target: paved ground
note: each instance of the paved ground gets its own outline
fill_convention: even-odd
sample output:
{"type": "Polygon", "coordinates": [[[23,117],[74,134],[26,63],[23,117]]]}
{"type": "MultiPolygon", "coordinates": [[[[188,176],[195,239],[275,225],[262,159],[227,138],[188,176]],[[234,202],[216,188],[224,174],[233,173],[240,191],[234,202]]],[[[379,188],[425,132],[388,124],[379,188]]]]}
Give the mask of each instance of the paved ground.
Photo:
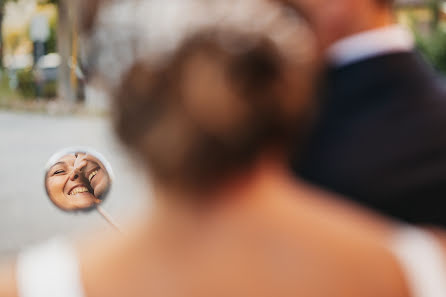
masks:
{"type": "Polygon", "coordinates": [[[68,146],[86,146],[91,147],[102,153],[111,163],[116,177],[110,194],[103,206],[114,216],[117,221],[123,221],[148,207],[149,203],[149,192],[139,171],[135,169],[114,138],[107,118],[94,117],[52,116],[27,113],[19,113],[0,111],[0,256],[13,253],[19,249],[31,244],[59,234],[74,234],[90,229],[110,228],[97,213],[81,214],[67,214],[56,209],[47,198],[43,185],[44,167],[47,160],[55,151],[68,146]]]}

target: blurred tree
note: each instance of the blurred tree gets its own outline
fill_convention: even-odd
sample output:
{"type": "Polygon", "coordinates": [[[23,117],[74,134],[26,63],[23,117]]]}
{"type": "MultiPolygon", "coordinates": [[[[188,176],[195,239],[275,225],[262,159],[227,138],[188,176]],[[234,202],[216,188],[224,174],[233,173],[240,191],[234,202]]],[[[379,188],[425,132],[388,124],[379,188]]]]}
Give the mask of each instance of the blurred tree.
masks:
{"type": "Polygon", "coordinates": [[[73,85],[72,72],[69,65],[74,65],[73,60],[73,38],[76,34],[75,30],[74,15],[74,9],[77,5],[77,1],[67,0],[59,0],[57,7],[58,13],[57,44],[58,52],[62,61],[59,68],[58,77],[58,96],[71,103],[75,103],[77,99],[75,87],[73,85]]]}

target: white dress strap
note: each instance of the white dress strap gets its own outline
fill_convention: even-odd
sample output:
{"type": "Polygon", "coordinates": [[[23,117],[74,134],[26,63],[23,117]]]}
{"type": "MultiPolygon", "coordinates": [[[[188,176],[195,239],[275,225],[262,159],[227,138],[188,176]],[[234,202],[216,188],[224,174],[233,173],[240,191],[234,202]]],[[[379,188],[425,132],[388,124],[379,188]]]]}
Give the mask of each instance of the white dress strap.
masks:
{"type": "Polygon", "coordinates": [[[408,226],[404,226],[397,231],[393,239],[393,243],[391,248],[394,255],[396,256],[405,275],[408,286],[413,297],[446,297],[446,259],[443,249],[434,236],[418,228],[408,226]]]}
{"type": "Polygon", "coordinates": [[[54,239],[44,244],[34,247],[19,254],[17,264],[17,281],[19,296],[24,297],[84,297],[83,287],[81,281],[78,261],[75,250],[70,243],[60,239],[54,239]]]}

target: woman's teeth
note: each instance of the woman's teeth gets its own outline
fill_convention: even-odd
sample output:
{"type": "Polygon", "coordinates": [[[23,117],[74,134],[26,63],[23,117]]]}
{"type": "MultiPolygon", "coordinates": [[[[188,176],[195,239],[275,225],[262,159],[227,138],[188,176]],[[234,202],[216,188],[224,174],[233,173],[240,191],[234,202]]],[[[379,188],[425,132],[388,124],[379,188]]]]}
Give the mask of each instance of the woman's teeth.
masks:
{"type": "Polygon", "coordinates": [[[98,170],[94,170],[96,171],[91,172],[88,178],[88,179],[90,183],[92,179],[98,172],[98,170]]]}
{"type": "Polygon", "coordinates": [[[88,192],[88,189],[86,187],[80,186],[81,187],[77,187],[72,190],[69,195],[74,195],[80,193],[88,192]]]}

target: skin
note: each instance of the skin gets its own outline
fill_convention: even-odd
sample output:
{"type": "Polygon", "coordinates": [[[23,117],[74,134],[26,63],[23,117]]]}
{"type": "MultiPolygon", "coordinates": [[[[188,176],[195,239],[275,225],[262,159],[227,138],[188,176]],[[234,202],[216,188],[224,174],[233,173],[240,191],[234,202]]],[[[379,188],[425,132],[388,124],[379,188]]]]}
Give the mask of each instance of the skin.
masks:
{"type": "Polygon", "coordinates": [[[391,253],[386,248],[396,225],[392,222],[351,205],[343,203],[335,197],[301,183],[297,184],[281,163],[269,159],[257,162],[253,170],[241,172],[227,180],[221,187],[205,194],[213,203],[206,205],[192,203],[188,196],[196,195],[177,189],[155,184],[156,203],[150,217],[127,229],[129,233],[124,241],[116,237],[98,238],[79,244],[82,277],[87,295],[91,297],[107,296],[111,297],[128,296],[157,296],[159,292],[171,296],[298,296],[333,296],[346,297],[369,296],[398,297],[409,296],[403,275],[391,253]]]}
{"type": "Polygon", "coordinates": [[[78,154],[75,162],[75,166],[81,173],[84,179],[88,180],[90,185],[93,190],[94,196],[98,198],[98,199],[102,199],[104,194],[106,193],[109,188],[110,184],[110,179],[108,174],[106,170],[100,161],[92,155],[82,153],[78,154]],[[97,173],[90,179],[91,173],[97,171],[97,173]]]}
{"type": "Polygon", "coordinates": [[[364,31],[378,28],[392,24],[395,22],[393,14],[390,5],[381,3],[377,0],[334,0],[330,1],[320,0],[273,0],[287,4],[298,11],[308,22],[315,34],[319,44],[320,51],[324,51],[335,42],[341,39],[364,31]]]}
{"type": "Polygon", "coordinates": [[[93,192],[87,180],[75,166],[76,157],[74,154],[70,154],[63,157],[50,168],[47,174],[46,181],[46,188],[51,200],[59,207],[65,210],[75,210],[88,208],[100,202],[92,193],[93,192]],[[76,188],[81,188],[83,187],[88,188],[87,192],[73,194],[72,191],[76,188]]]}
{"type": "Polygon", "coordinates": [[[0,296],[5,297],[18,297],[18,293],[16,283],[15,270],[15,266],[14,262],[10,262],[8,263],[1,263],[0,266],[0,296]]]}

